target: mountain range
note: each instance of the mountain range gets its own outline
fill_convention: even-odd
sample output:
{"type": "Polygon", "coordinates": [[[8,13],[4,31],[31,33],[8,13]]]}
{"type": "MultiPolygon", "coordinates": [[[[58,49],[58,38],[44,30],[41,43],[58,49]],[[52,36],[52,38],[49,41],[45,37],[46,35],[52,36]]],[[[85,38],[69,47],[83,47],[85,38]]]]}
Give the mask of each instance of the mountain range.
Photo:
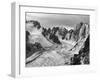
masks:
{"type": "Polygon", "coordinates": [[[85,44],[90,42],[88,41],[87,40],[89,36],[89,24],[88,24],[81,22],[79,24],[75,24],[77,25],[72,29],[67,29],[67,27],[66,26],[62,27],[58,27],[46,28],[42,26],[41,26],[40,22],[32,20],[28,21],[26,21],[26,24],[30,24],[31,26],[28,25],[27,27],[26,36],[26,58],[27,58],[33,55],[35,52],[43,50],[47,50],[49,48],[53,48],[51,49],[55,48],[54,49],[59,46],[64,47],[68,54],[69,51],[71,54],[75,54],[74,55],[71,59],[71,63],[69,64],[77,64],[81,61],[80,58],[84,55],[83,52],[86,51],[85,54],[86,55],[87,55],[90,53],[86,54],[88,51],[87,52],[85,48],[87,48],[90,46],[85,44]],[[54,46],[55,45],[57,46],[54,46]]]}

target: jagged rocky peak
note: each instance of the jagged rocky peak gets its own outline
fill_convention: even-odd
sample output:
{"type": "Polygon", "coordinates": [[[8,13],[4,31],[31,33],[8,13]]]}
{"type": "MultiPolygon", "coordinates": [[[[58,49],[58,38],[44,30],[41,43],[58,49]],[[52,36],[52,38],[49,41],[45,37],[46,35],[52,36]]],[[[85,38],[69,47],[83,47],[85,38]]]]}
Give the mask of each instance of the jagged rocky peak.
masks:
{"type": "Polygon", "coordinates": [[[78,41],[80,39],[85,38],[88,33],[89,35],[88,31],[89,33],[89,25],[85,23],[81,22],[79,24],[78,23],[72,32],[71,35],[71,39],[75,39],[73,40],[78,41]]]}
{"type": "Polygon", "coordinates": [[[77,41],[81,38],[85,38],[86,35],[90,33],[88,33],[89,31],[89,25],[85,23],[81,22],[80,23],[76,25],[73,29],[68,30],[66,27],[61,27],[63,28],[60,27],[58,31],[58,35],[60,35],[63,41],[65,39],[68,40],[77,41]]]}
{"type": "Polygon", "coordinates": [[[27,20],[26,23],[26,30],[30,32],[32,32],[33,29],[41,29],[41,25],[40,22],[33,20],[27,20]]]}

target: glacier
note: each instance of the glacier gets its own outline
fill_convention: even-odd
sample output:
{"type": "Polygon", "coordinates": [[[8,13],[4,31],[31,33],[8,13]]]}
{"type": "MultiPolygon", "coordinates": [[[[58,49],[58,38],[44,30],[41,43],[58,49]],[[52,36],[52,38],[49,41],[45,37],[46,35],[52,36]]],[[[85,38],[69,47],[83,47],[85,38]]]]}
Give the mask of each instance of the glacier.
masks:
{"type": "MultiPolygon", "coordinates": [[[[37,47],[39,46],[35,47],[29,47],[34,49],[33,50],[37,49],[35,50],[37,51],[34,51],[30,50],[26,51],[26,56],[27,54],[31,54],[31,55],[27,57],[25,61],[26,61],[26,67],[30,67],[47,66],[51,66],[68,65],[73,65],[84,64],[89,64],[89,55],[89,50],[84,52],[84,48],[90,47],[89,46],[89,45],[85,47],[85,43],[87,39],[89,36],[89,25],[85,23],[82,23],[82,22],[76,25],[76,27],[72,29],[68,29],[67,31],[67,27],[63,26],[65,27],[55,27],[51,29],[47,29],[43,27],[41,27],[39,22],[38,21],[37,25],[33,26],[30,30],[30,28],[28,29],[27,27],[27,31],[29,32],[27,44],[30,45],[34,45],[35,43],[39,43],[41,45],[39,50],[37,47]],[[85,61],[86,58],[88,61],[87,63],[85,63],[86,59],[85,61]],[[39,26],[40,26],[40,28],[36,28],[39,26]],[[82,55],[86,55],[85,57],[82,55]],[[83,49],[83,53],[82,51],[83,49]]],[[[31,21],[33,25],[35,22],[35,21],[31,21]]]]}

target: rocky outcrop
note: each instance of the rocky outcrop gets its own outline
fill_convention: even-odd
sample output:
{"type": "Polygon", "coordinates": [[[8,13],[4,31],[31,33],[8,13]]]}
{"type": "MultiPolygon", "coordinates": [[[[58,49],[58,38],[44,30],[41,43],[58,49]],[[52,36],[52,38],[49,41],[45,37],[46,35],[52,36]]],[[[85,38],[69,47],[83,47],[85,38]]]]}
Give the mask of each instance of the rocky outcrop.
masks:
{"type": "Polygon", "coordinates": [[[90,38],[89,40],[90,37],[88,35],[88,37],[84,43],[84,47],[79,50],[79,54],[74,54],[74,55],[71,59],[71,65],[85,64],[89,64],[90,62],[90,52],[89,54],[90,48],[90,41],[89,43],[90,38]]]}
{"type": "Polygon", "coordinates": [[[28,20],[30,21],[26,21],[26,26],[28,24],[32,24],[31,28],[32,27],[36,27],[34,28],[40,29],[41,27],[40,23],[38,21],[32,20],[28,20]]]}

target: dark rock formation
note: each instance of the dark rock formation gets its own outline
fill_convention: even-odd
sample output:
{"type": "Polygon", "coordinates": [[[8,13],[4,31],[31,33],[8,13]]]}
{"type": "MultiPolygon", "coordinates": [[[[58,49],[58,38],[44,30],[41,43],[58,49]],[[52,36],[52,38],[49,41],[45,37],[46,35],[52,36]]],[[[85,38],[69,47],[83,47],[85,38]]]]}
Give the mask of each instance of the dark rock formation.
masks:
{"type": "Polygon", "coordinates": [[[90,44],[90,40],[89,37],[90,39],[89,35],[84,44],[84,48],[82,48],[79,52],[79,54],[74,54],[74,57],[71,58],[71,65],[77,65],[82,63],[85,64],[89,64],[90,62],[89,56],[90,58],[89,53],[89,48],[90,44]]]}
{"type": "Polygon", "coordinates": [[[38,21],[30,20],[25,22],[27,23],[25,24],[30,23],[32,23],[34,27],[36,27],[38,29],[42,28],[41,27],[40,23],[38,21]]]}

